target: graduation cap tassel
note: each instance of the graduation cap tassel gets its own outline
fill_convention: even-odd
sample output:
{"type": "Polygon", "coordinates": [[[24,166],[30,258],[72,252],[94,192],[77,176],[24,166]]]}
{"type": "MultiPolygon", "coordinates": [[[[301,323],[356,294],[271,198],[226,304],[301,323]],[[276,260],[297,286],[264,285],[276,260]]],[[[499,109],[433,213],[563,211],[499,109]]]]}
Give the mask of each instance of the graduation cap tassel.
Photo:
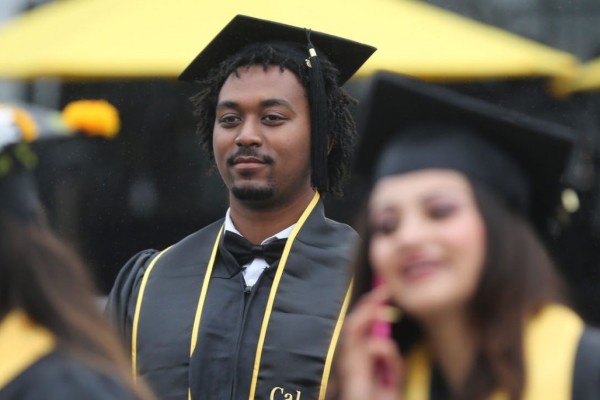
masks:
{"type": "Polygon", "coordinates": [[[309,68],[309,98],[311,118],[311,150],[312,184],[318,191],[326,191],[328,184],[327,157],[328,153],[328,137],[329,133],[328,120],[328,106],[322,67],[319,58],[310,38],[311,31],[306,29],[309,57],[306,62],[309,68]]]}

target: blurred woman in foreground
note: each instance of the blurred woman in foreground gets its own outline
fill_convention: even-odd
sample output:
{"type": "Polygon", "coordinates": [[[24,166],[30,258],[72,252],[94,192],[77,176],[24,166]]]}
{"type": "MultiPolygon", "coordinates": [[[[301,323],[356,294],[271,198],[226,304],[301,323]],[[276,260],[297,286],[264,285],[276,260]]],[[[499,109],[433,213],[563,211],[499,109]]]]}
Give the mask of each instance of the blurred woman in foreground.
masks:
{"type": "MultiPolygon", "coordinates": [[[[150,399],[144,387],[134,387],[126,358],[116,337],[103,319],[95,302],[95,292],[86,268],[76,254],[58,239],[45,224],[30,170],[36,157],[22,140],[49,139],[68,134],[67,128],[45,126],[42,114],[33,115],[20,108],[10,108],[0,104],[0,399],[32,400],[37,399],[150,399]]],[[[86,114],[84,123],[94,123],[94,109],[84,108],[86,114]]]]}
{"type": "Polygon", "coordinates": [[[572,145],[568,133],[553,125],[510,113],[443,89],[390,74],[382,74],[374,79],[372,96],[367,102],[359,126],[365,139],[359,153],[359,168],[370,177],[373,184],[368,206],[364,247],[358,261],[356,293],[361,296],[346,320],[339,355],[338,382],[343,400],[362,399],[600,399],[600,333],[589,327],[564,304],[560,280],[540,238],[548,232],[548,221],[555,213],[559,192],[559,182],[572,145]],[[402,319],[391,327],[385,324],[390,303],[401,310],[402,319]],[[375,278],[383,283],[373,291],[369,290],[375,278]]]}

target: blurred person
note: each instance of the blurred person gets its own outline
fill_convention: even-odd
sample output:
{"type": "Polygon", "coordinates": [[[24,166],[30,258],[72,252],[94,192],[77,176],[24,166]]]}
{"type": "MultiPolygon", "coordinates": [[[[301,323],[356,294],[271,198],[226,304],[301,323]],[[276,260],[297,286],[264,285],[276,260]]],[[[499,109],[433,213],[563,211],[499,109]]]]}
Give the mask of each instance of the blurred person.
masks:
{"type": "Polygon", "coordinates": [[[363,141],[360,147],[357,167],[372,183],[365,219],[366,234],[357,261],[356,301],[343,328],[337,373],[340,400],[440,399],[600,399],[600,332],[584,323],[565,303],[565,290],[542,240],[549,236],[549,224],[559,208],[560,179],[572,145],[570,131],[546,122],[531,119],[429,84],[383,72],[374,79],[373,89],[358,123],[363,141]],[[400,310],[401,320],[393,325],[387,323],[391,305],[400,310]]]}
{"type": "Polygon", "coordinates": [[[180,80],[199,82],[200,92],[194,97],[200,138],[229,191],[229,209],[224,217],[163,251],[149,250],[137,254],[123,267],[110,294],[107,308],[125,337],[131,341],[133,363],[138,374],[150,383],[161,399],[284,399],[323,399],[333,353],[349,295],[350,251],[357,238],[356,232],[348,226],[326,218],[320,194],[339,194],[355,136],[354,122],[351,115],[352,98],[340,88],[375,50],[370,46],[318,32],[245,16],[236,16],[180,75],[180,80]]]}
{"type": "Polygon", "coordinates": [[[86,267],[75,253],[52,233],[46,223],[44,214],[38,198],[31,170],[37,158],[25,142],[66,137],[77,131],[112,136],[118,128],[118,116],[115,109],[106,103],[77,102],[69,104],[62,114],[37,107],[0,103],[0,399],[34,400],[107,399],[151,399],[144,386],[134,387],[129,364],[116,335],[109,328],[96,304],[96,293],[86,267]]]}

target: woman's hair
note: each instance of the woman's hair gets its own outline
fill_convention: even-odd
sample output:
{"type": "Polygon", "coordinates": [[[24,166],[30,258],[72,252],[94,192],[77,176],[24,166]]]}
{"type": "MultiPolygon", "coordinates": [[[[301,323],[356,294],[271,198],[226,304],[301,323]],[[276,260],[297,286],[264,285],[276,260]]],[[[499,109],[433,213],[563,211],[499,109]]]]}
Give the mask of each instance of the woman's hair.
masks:
{"type": "Polygon", "coordinates": [[[22,310],[36,323],[46,328],[57,338],[57,350],[104,374],[117,377],[125,387],[129,388],[136,399],[151,398],[149,392],[142,386],[133,386],[130,367],[121,344],[101,314],[96,299],[94,286],[82,261],[47,228],[41,224],[31,223],[25,224],[21,221],[5,213],[0,213],[0,321],[12,310],[22,310]]]}
{"type": "MultiPolygon", "coordinates": [[[[294,73],[307,92],[309,85],[309,76],[307,68],[304,64],[300,64],[290,53],[294,49],[282,50],[280,46],[275,46],[264,43],[260,43],[230,57],[210,72],[209,76],[201,82],[202,90],[190,99],[195,107],[194,114],[198,121],[197,130],[202,145],[208,153],[211,160],[214,160],[212,139],[218,96],[222,87],[226,80],[232,73],[237,74],[239,68],[260,65],[266,70],[269,66],[278,66],[282,70],[287,69],[294,73]]],[[[356,138],[356,130],[350,107],[357,103],[348,93],[338,86],[338,70],[328,60],[321,56],[328,110],[328,124],[333,143],[327,159],[328,177],[328,184],[324,187],[316,187],[322,194],[329,193],[336,195],[341,195],[343,182],[352,154],[351,154],[356,138]]]]}
{"type": "MultiPolygon", "coordinates": [[[[501,200],[482,187],[474,184],[474,194],[486,228],[487,246],[485,263],[477,289],[468,306],[469,317],[478,343],[475,360],[460,397],[472,399],[487,398],[495,389],[502,388],[512,400],[521,399],[525,383],[525,365],[523,351],[524,322],[544,305],[553,302],[563,302],[564,287],[557,273],[553,262],[529,222],[509,209],[501,200]]],[[[393,326],[393,335],[404,354],[423,336],[420,327],[414,319],[405,315],[401,321],[393,326]]],[[[355,299],[370,289],[371,271],[368,256],[371,233],[366,229],[365,239],[357,257],[356,267],[358,284],[354,295],[355,299]]]]}

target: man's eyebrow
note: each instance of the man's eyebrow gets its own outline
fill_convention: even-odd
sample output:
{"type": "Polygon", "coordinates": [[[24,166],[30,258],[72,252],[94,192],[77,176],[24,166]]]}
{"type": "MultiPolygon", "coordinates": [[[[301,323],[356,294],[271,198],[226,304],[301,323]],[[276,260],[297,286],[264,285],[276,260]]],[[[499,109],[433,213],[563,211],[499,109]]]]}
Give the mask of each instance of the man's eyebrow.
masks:
{"type": "Polygon", "coordinates": [[[239,108],[239,104],[237,102],[231,101],[226,101],[219,102],[216,107],[217,109],[224,108],[230,108],[235,109],[239,108]]]}
{"type": "MultiPolygon", "coordinates": [[[[287,108],[293,111],[293,106],[286,100],[279,98],[270,98],[260,102],[260,106],[264,108],[274,106],[282,106],[287,108]]],[[[238,102],[230,100],[225,100],[217,103],[216,109],[234,109],[236,110],[240,108],[240,104],[238,102]]]]}
{"type": "Polygon", "coordinates": [[[293,109],[292,105],[287,101],[283,99],[277,98],[273,98],[271,99],[267,99],[261,102],[261,106],[263,107],[276,106],[283,106],[290,109],[293,109]]]}

